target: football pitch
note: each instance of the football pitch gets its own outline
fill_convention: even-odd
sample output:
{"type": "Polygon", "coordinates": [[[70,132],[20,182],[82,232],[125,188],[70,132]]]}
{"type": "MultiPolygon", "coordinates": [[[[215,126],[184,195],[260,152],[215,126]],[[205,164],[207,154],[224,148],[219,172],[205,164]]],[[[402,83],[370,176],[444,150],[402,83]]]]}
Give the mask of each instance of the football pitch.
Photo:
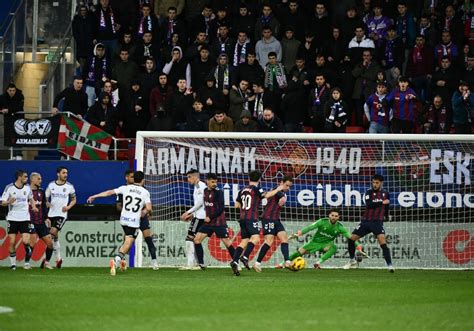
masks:
{"type": "Polygon", "coordinates": [[[444,271],[398,270],[393,275],[384,270],[311,270],[295,271],[266,269],[261,274],[243,270],[241,277],[232,276],[230,269],[208,269],[204,271],[179,271],[175,269],[130,269],[111,278],[106,268],[64,268],[60,270],[42,270],[38,268],[28,271],[21,269],[14,271],[0,267],[0,330],[245,330],[474,330],[474,271],[444,271]],[[1,313],[5,306],[13,309],[12,313],[1,313]]]}

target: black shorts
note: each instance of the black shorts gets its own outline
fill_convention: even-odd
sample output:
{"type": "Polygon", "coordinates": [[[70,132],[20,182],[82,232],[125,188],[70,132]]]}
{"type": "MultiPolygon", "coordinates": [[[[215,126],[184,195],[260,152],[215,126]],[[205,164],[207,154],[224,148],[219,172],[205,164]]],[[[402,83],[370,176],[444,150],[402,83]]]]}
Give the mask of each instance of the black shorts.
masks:
{"type": "Polygon", "coordinates": [[[244,239],[249,239],[251,236],[260,234],[261,225],[261,221],[249,221],[245,220],[243,221],[239,221],[241,229],[241,238],[244,239]]]}
{"type": "Polygon", "coordinates": [[[188,230],[186,240],[191,240],[191,242],[204,223],[204,219],[193,218],[190,222],[188,228],[188,230]]]}
{"type": "Polygon", "coordinates": [[[143,233],[144,230],[148,230],[152,227],[150,227],[150,223],[148,217],[146,216],[140,219],[140,229],[143,233]]]}
{"type": "Polygon", "coordinates": [[[29,232],[33,234],[36,233],[40,239],[50,234],[50,231],[46,224],[32,224],[33,226],[33,228],[31,232],[29,232]]]}
{"type": "Polygon", "coordinates": [[[51,228],[55,228],[58,229],[59,232],[65,224],[67,220],[66,218],[62,217],[49,217],[49,218],[51,222],[51,228]]]}
{"type": "Polygon", "coordinates": [[[131,238],[136,239],[139,233],[140,229],[122,225],[123,230],[126,237],[133,237],[131,238]]]}
{"type": "Polygon", "coordinates": [[[7,233],[9,234],[13,234],[22,233],[20,234],[27,233],[31,233],[31,228],[34,226],[29,222],[31,221],[7,221],[7,233]]]}
{"type": "Polygon", "coordinates": [[[385,234],[385,231],[383,226],[383,222],[373,221],[361,221],[353,231],[352,234],[354,234],[360,237],[362,237],[370,233],[372,233],[376,236],[380,234],[385,234]]]}
{"type": "Polygon", "coordinates": [[[284,232],[286,231],[284,227],[280,221],[278,220],[275,221],[271,220],[263,220],[262,222],[263,234],[266,235],[272,235],[276,236],[279,232],[284,232]]]}
{"type": "Polygon", "coordinates": [[[215,226],[206,224],[202,224],[204,225],[200,226],[198,232],[207,234],[208,237],[211,237],[213,233],[215,233],[217,238],[221,238],[220,239],[229,237],[229,234],[227,225],[215,226]]]}

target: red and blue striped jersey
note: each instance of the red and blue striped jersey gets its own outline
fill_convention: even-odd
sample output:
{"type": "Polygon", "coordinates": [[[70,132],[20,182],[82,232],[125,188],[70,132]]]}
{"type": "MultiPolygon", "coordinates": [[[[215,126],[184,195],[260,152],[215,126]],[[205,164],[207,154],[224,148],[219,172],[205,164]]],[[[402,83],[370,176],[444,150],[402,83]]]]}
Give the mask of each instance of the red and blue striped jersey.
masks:
{"type": "Polygon", "coordinates": [[[259,209],[264,192],[263,189],[254,185],[248,185],[241,190],[238,194],[236,201],[240,203],[240,220],[243,221],[250,221],[250,222],[259,220],[259,209]]]}
{"type": "Polygon", "coordinates": [[[370,112],[370,121],[375,122],[381,125],[386,127],[389,125],[390,117],[390,110],[387,104],[382,101],[386,97],[380,99],[378,94],[373,94],[367,99],[366,103],[369,108],[370,112]],[[379,105],[381,106],[379,109],[379,105]]]}
{"type": "Polygon", "coordinates": [[[222,225],[226,225],[226,221],[224,205],[224,192],[216,188],[211,190],[207,188],[204,191],[204,203],[206,214],[206,216],[210,218],[210,222],[209,225],[218,226],[222,225]]]}
{"type": "Polygon", "coordinates": [[[40,189],[32,190],[33,199],[38,210],[38,212],[33,212],[33,211],[30,205],[29,207],[30,215],[30,219],[33,224],[44,224],[45,218],[47,214],[46,200],[45,195],[43,189],[39,188],[40,189]]]}
{"type": "Polygon", "coordinates": [[[398,88],[393,91],[387,96],[387,101],[392,105],[393,113],[393,118],[401,120],[406,120],[411,122],[415,122],[415,107],[416,99],[411,99],[407,101],[406,96],[410,94],[417,96],[414,90],[410,88],[403,92],[401,92],[398,88]]]}
{"type": "Polygon", "coordinates": [[[269,199],[268,200],[262,215],[262,219],[265,220],[280,220],[280,215],[281,207],[279,204],[280,199],[286,197],[285,193],[284,193],[280,191],[274,196],[269,199]]]}
{"type": "Polygon", "coordinates": [[[384,190],[377,190],[369,189],[365,194],[364,198],[366,207],[363,217],[363,221],[378,221],[383,222],[384,216],[388,213],[389,205],[384,205],[382,200],[389,199],[389,195],[388,191],[384,190]]]}

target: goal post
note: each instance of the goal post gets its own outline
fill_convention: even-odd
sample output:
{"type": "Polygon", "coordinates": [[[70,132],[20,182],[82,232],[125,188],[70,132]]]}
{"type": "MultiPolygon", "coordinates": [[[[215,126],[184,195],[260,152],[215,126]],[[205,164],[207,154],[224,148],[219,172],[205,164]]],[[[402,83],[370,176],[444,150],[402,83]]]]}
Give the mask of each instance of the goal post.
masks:
{"type": "MultiPolygon", "coordinates": [[[[384,187],[390,192],[390,206],[389,219],[383,224],[396,268],[425,268],[474,269],[474,188],[471,180],[474,174],[474,136],[468,135],[321,134],[182,132],[157,132],[139,131],[137,135],[135,160],[137,169],[145,172],[145,185],[151,194],[153,207],[151,221],[159,263],[163,265],[180,266],[185,264],[185,238],[188,224],[180,221],[180,215],[193,204],[192,189],[187,182],[185,173],[192,168],[198,168],[204,181],[207,173],[217,173],[219,180],[219,188],[224,191],[227,221],[233,241],[239,243],[238,211],[233,207],[238,191],[248,182],[247,173],[255,169],[263,172],[261,185],[266,191],[274,187],[284,175],[293,176],[294,183],[280,217],[289,234],[326,215],[328,210],[335,207],[341,211],[341,221],[351,232],[361,219],[364,208],[363,195],[371,187],[371,177],[377,172],[385,177],[384,187]]],[[[205,244],[205,263],[212,266],[225,266],[231,260],[221,242],[213,236],[205,244]]],[[[366,251],[374,258],[364,260],[362,267],[384,267],[381,249],[373,235],[361,239],[366,251]]],[[[337,238],[338,252],[324,264],[329,267],[341,267],[347,260],[347,244],[345,238],[337,238]]],[[[266,266],[272,266],[283,260],[277,240],[263,261],[266,266]]],[[[146,266],[150,264],[149,252],[139,239],[136,251],[136,266],[146,266]]],[[[310,234],[289,243],[291,252],[310,240],[310,234]]],[[[312,265],[320,255],[307,256],[307,265],[312,265]]],[[[258,252],[258,245],[253,254],[258,252]]]]}

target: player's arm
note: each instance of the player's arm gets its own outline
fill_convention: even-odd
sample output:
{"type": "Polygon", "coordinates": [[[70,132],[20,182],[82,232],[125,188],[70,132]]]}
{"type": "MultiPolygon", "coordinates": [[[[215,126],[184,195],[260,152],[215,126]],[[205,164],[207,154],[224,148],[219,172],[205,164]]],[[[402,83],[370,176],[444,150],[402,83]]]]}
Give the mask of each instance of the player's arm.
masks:
{"type": "Polygon", "coordinates": [[[261,195],[263,199],[264,198],[268,199],[274,196],[280,192],[283,188],[280,186],[279,186],[273,190],[265,192],[264,191],[261,195]]]}
{"type": "Polygon", "coordinates": [[[117,195],[116,202],[116,209],[119,213],[122,210],[123,206],[123,195],[119,195],[121,194],[117,195]]]}
{"type": "Polygon", "coordinates": [[[216,191],[215,197],[217,206],[214,213],[210,213],[206,216],[211,220],[216,218],[224,212],[224,195],[223,191],[216,191]]]}
{"type": "Polygon", "coordinates": [[[238,196],[237,196],[235,204],[235,208],[240,210],[241,208],[242,199],[241,198],[241,191],[239,191],[238,196]]]}
{"type": "Polygon", "coordinates": [[[62,211],[65,212],[69,211],[72,207],[76,205],[77,201],[77,199],[74,191],[70,196],[70,203],[66,206],[62,208],[62,211]]]}
{"type": "Polygon", "coordinates": [[[34,213],[38,212],[38,209],[36,205],[36,201],[34,200],[33,195],[30,189],[28,196],[29,203],[31,208],[34,213]]]}
{"type": "Polygon", "coordinates": [[[8,206],[13,204],[16,200],[12,195],[11,197],[8,189],[7,189],[3,192],[2,196],[1,201],[2,199],[2,206],[8,206]]]}
{"type": "MultiPolygon", "coordinates": [[[[278,205],[281,207],[283,207],[285,204],[287,200],[287,199],[286,195],[282,194],[281,195],[278,201],[278,205]]],[[[278,195],[277,196],[278,198],[278,195]]]]}
{"type": "Polygon", "coordinates": [[[45,192],[46,204],[49,209],[51,206],[50,202],[51,192],[51,191],[49,184],[45,192]]]}
{"type": "Polygon", "coordinates": [[[194,204],[192,208],[191,208],[182,215],[181,217],[183,221],[189,220],[192,216],[192,214],[201,208],[204,204],[204,195],[202,191],[201,191],[197,199],[194,200],[194,204]]]}
{"type": "Polygon", "coordinates": [[[87,199],[87,203],[91,203],[97,198],[108,197],[113,195],[116,194],[116,190],[108,190],[91,196],[87,199]]]}
{"type": "Polygon", "coordinates": [[[316,229],[322,224],[321,220],[319,220],[307,226],[302,229],[297,231],[298,232],[294,234],[290,236],[289,235],[289,239],[294,239],[307,233],[316,229]]]}
{"type": "Polygon", "coordinates": [[[151,202],[147,202],[142,210],[142,217],[149,216],[151,215],[152,211],[152,206],[151,202]]]}

